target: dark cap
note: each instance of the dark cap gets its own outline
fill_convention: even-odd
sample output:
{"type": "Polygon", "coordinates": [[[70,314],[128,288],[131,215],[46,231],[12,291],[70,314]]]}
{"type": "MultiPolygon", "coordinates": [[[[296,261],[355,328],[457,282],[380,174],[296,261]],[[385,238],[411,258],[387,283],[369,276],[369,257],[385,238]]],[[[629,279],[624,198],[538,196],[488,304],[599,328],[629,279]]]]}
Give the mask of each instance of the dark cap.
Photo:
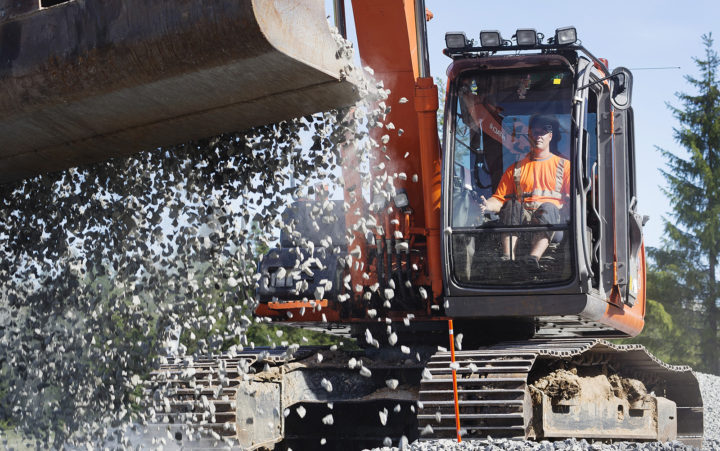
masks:
{"type": "Polygon", "coordinates": [[[550,132],[554,132],[557,131],[557,127],[558,125],[557,120],[554,115],[550,114],[536,114],[530,117],[529,124],[529,129],[544,129],[550,132]]]}

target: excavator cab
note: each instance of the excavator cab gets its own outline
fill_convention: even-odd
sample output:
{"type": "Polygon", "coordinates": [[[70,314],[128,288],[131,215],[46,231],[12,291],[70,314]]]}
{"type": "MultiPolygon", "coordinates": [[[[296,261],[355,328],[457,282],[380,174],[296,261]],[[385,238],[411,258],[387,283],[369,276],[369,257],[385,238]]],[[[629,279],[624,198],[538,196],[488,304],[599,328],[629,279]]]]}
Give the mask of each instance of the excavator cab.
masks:
{"type": "Polygon", "coordinates": [[[550,139],[551,152],[569,164],[571,153],[570,139],[572,76],[568,70],[552,69],[535,71],[517,70],[485,73],[478,71],[467,71],[458,78],[459,90],[455,107],[452,198],[453,206],[450,221],[455,232],[451,244],[453,276],[460,282],[469,286],[539,285],[566,280],[572,276],[569,235],[570,201],[567,182],[569,174],[564,173],[566,164],[557,164],[557,170],[546,173],[550,182],[547,187],[555,190],[530,197],[532,193],[515,194],[499,186],[505,174],[504,188],[514,188],[520,177],[520,164],[531,150],[530,123],[535,119],[544,121],[549,132],[545,139],[550,139]],[[523,264],[533,242],[543,238],[549,239],[550,245],[542,259],[540,268],[523,264]],[[503,200],[515,200],[515,206],[522,204],[523,210],[510,211],[511,203],[506,203],[500,214],[484,212],[482,198],[491,198],[500,189],[505,193],[497,196],[503,200]],[[537,223],[543,212],[543,200],[552,203],[558,211],[545,224],[537,223]],[[515,255],[503,254],[503,241],[511,242],[515,255]]]}
{"type": "Polygon", "coordinates": [[[644,253],[642,249],[642,217],[636,212],[630,72],[620,67],[611,74],[606,65],[573,40],[552,39],[544,45],[539,39],[516,45],[501,39],[478,47],[450,32],[445,53],[452,58],[445,109],[442,218],[446,315],[457,318],[536,318],[539,336],[545,333],[601,336],[636,335],[642,330],[644,311],[644,253]],[[550,140],[550,158],[535,174],[531,191],[520,189],[524,161],[540,165],[531,155],[533,131],[550,140]],[[484,209],[485,200],[494,196],[505,204],[498,213],[484,209]],[[527,257],[542,239],[547,246],[538,261],[527,257]],[[515,209],[507,208],[510,201],[515,202],[515,209]]]}

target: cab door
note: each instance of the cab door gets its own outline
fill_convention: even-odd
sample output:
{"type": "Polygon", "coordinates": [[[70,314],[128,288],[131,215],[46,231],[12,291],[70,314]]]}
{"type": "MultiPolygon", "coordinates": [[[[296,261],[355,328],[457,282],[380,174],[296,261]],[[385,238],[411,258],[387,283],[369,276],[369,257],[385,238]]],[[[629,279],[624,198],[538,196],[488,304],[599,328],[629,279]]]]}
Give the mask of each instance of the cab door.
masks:
{"type": "Polygon", "coordinates": [[[618,305],[623,304],[634,305],[640,288],[644,280],[644,274],[640,274],[643,259],[642,240],[642,230],[643,218],[637,212],[637,202],[635,177],[633,111],[629,106],[621,109],[616,107],[613,98],[615,87],[611,84],[597,84],[597,174],[598,191],[594,201],[599,211],[599,224],[601,240],[598,251],[595,256],[600,278],[598,288],[607,300],[618,305]]]}
{"type": "Polygon", "coordinates": [[[644,263],[643,234],[642,229],[645,218],[637,212],[637,206],[635,170],[634,133],[634,120],[632,107],[624,110],[614,110],[614,119],[615,165],[617,190],[616,229],[618,233],[618,283],[620,287],[623,301],[631,306],[635,304],[644,280],[644,263]]]}

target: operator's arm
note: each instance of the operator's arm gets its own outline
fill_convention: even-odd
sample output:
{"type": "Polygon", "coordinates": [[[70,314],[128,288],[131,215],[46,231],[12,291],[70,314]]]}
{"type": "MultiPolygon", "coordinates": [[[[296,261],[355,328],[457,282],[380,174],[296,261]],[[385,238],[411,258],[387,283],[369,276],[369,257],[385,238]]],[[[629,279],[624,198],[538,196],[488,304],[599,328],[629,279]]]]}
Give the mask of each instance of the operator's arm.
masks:
{"type": "Polygon", "coordinates": [[[504,204],[506,196],[514,193],[515,189],[513,181],[513,173],[514,165],[511,165],[503,175],[493,196],[486,200],[482,195],[481,198],[481,208],[483,212],[491,212],[498,213],[504,204]]]}

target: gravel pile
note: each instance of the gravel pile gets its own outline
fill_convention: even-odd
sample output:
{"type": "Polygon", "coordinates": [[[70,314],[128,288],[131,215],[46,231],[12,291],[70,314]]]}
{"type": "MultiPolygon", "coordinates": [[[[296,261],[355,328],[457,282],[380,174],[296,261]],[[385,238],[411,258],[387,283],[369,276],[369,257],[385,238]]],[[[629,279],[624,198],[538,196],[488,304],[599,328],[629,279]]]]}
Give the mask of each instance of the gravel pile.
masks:
{"type": "MultiPolygon", "coordinates": [[[[411,443],[406,449],[414,451],[457,450],[480,450],[484,451],[507,450],[531,450],[535,451],[556,450],[576,451],[583,450],[678,450],[693,449],[679,442],[660,443],[656,442],[648,443],[621,442],[610,444],[589,443],[585,440],[570,439],[556,442],[543,441],[539,442],[502,439],[487,439],[466,441],[458,444],[453,440],[437,440],[411,443]]],[[[704,433],[705,439],[702,450],[715,450],[720,451],[720,377],[701,373],[695,373],[699,382],[704,404],[704,433]]],[[[379,448],[383,450],[398,449],[396,448],[379,448]]]]}
{"type": "Polygon", "coordinates": [[[720,450],[720,377],[713,375],[701,373],[695,373],[700,385],[700,389],[702,394],[704,407],[704,430],[705,444],[704,448],[720,450]]]}
{"type": "MultiPolygon", "coordinates": [[[[506,439],[497,439],[495,440],[476,440],[464,442],[459,444],[452,440],[443,440],[413,443],[408,449],[413,451],[458,450],[488,451],[503,450],[513,451],[528,450],[539,451],[562,450],[569,451],[594,450],[680,450],[689,448],[679,442],[658,443],[660,442],[642,443],[620,442],[612,444],[589,443],[585,440],[569,439],[555,442],[545,441],[538,442],[506,439]]],[[[720,449],[720,445],[716,443],[716,448],[707,449],[720,449]]]]}

